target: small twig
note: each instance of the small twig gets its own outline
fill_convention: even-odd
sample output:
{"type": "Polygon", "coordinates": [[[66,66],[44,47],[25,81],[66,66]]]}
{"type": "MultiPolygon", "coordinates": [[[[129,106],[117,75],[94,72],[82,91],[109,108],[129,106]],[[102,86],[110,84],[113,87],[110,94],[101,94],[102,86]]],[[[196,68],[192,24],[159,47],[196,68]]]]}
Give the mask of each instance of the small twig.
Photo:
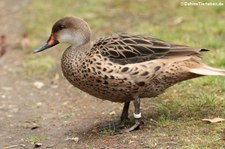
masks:
{"type": "Polygon", "coordinates": [[[17,147],[19,145],[12,145],[8,146],[3,148],[4,149],[9,149],[17,147]]]}

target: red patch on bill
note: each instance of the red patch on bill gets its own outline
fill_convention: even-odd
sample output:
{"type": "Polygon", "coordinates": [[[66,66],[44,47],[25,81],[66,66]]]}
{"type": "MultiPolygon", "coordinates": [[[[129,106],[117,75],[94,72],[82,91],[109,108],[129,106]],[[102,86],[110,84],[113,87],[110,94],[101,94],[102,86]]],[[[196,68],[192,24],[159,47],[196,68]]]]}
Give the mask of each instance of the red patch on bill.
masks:
{"type": "Polygon", "coordinates": [[[52,36],[51,36],[47,43],[49,46],[54,44],[55,42],[55,38],[52,36]]]}

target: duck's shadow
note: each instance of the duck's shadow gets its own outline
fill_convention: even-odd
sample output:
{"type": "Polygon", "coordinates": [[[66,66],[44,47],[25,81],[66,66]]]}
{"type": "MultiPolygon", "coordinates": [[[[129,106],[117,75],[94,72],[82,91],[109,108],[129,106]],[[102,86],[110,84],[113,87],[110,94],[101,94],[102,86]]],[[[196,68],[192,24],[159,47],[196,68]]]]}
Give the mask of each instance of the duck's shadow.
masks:
{"type": "Polygon", "coordinates": [[[90,126],[86,129],[84,130],[76,131],[76,135],[78,135],[79,136],[81,140],[85,140],[88,138],[96,138],[104,136],[110,136],[125,135],[129,133],[135,133],[141,131],[146,131],[146,129],[155,129],[155,123],[148,115],[147,117],[143,117],[144,123],[145,124],[141,126],[140,129],[132,131],[133,132],[127,132],[123,131],[126,130],[135,124],[135,122],[134,118],[130,118],[130,119],[121,124],[119,118],[115,118],[112,120],[100,122],[90,126]],[[148,127],[151,126],[151,128],[148,127]]]}

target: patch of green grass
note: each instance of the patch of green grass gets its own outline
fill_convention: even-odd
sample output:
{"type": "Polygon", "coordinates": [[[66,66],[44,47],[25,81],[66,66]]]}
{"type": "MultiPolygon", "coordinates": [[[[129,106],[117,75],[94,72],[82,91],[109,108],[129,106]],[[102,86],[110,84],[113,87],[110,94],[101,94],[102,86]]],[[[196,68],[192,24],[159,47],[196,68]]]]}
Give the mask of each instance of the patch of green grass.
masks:
{"type": "Polygon", "coordinates": [[[168,146],[174,146],[174,148],[190,149],[193,148],[222,148],[224,147],[224,143],[222,135],[223,135],[224,131],[224,126],[222,123],[216,124],[207,124],[203,123],[200,121],[187,121],[175,120],[177,121],[170,120],[166,120],[166,126],[164,122],[163,121],[163,125],[158,126],[158,127],[151,131],[151,134],[148,140],[148,144],[149,148],[155,147],[156,148],[165,148],[168,146]]]}
{"type": "Polygon", "coordinates": [[[82,92],[80,89],[76,88],[72,88],[72,90],[70,90],[76,94],[81,94],[82,92]]]}
{"type": "Polygon", "coordinates": [[[148,136],[146,140],[149,140],[148,145],[149,148],[165,148],[168,146],[174,146],[174,148],[183,148],[187,149],[192,148],[224,148],[224,140],[225,124],[224,122],[213,124],[207,124],[202,121],[203,118],[213,118],[218,117],[225,118],[225,97],[224,99],[225,94],[218,85],[219,81],[214,84],[208,83],[204,85],[200,85],[193,83],[200,80],[196,79],[179,84],[171,88],[166,92],[162,95],[154,99],[150,102],[145,100],[144,99],[142,103],[145,109],[149,109],[147,105],[154,105],[154,112],[147,112],[145,113],[148,118],[147,126],[151,129],[148,136]],[[152,124],[152,118],[154,119],[152,124]]]}
{"type": "Polygon", "coordinates": [[[30,107],[33,109],[37,109],[40,108],[41,105],[36,104],[32,104],[30,107]]]}
{"type": "Polygon", "coordinates": [[[44,56],[40,57],[32,58],[28,58],[24,61],[23,65],[24,67],[24,72],[28,75],[44,75],[48,74],[49,71],[53,70],[56,66],[56,62],[52,57],[48,56],[44,56]]]}
{"type": "Polygon", "coordinates": [[[43,43],[48,37],[50,34],[51,28],[54,22],[58,20],[60,18],[66,16],[77,16],[82,17],[91,22],[93,22],[94,27],[99,28],[97,27],[102,28],[103,23],[97,22],[96,21],[96,20],[101,21],[101,16],[102,16],[100,12],[98,13],[99,9],[100,11],[105,2],[104,0],[83,0],[78,1],[70,0],[64,2],[60,0],[51,0],[49,1],[42,0],[38,1],[31,1],[27,8],[28,9],[23,10],[25,15],[21,19],[24,24],[26,31],[28,32],[31,39],[32,47],[37,47],[43,43]],[[93,13],[96,12],[97,14],[93,13]]]}
{"type": "Polygon", "coordinates": [[[26,141],[33,144],[34,143],[39,142],[45,140],[47,140],[38,136],[30,136],[28,137],[27,137],[26,141]]]}
{"type": "Polygon", "coordinates": [[[84,18],[90,25],[94,33],[94,36],[101,34],[119,32],[127,32],[133,34],[140,34],[149,35],[180,44],[188,44],[193,46],[216,49],[223,48],[224,44],[223,37],[225,37],[224,21],[223,17],[225,13],[224,11],[220,11],[223,7],[214,8],[216,7],[182,7],[179,0],[174,0],[173,2],[160,0],[149,3],[148,0],[133,0],[124,2],[119,0],[111,1],[97,0],[76,0],[78,1],[68,0],[67,2],[48,0],[50,1],[39,0],[41,1],[32,1],[29,6],[25,11],[27,15],[22,18],[27,31],[29,32],[35,44],[39,44],[39,42],[47,38],[50,32],[53,23],[61,17],[70,15],[84,18]],[[180,18],[180,22],[176,23],[180,18]],[[59,8],[61,9],[54,9],[59,8]]]}
{"type": "Polygon", "coordinates": [[[189,89],[191,88],[187,86],[184,88],[173,87],[177,90],[176,91],[175,96],[172,89],[165,93],[161,98],[165,98],[169,100],[165,102],[159,102],[155,103],[156,109],[158,113],[159,117],[159,120],[163,119],[164,120],[169,119],[173,120],[182,119],[200,119],[205,117],[220,116],[222,117],[225,116],[224,110],[225,106],[225,102],[224,98],[220,98],[224,96],[224,93],[219,90],[215,89],[213,90],[207,86],[208,87],[203,87],[203,89],[199,88],[199,89],[195,88],[189,89]]]}
{"type": "Polygon", "coordinates": [[[63,114],[62,117],[64,119],[69,119],[74,117],[74,114],[72,113],[65,113],[67,114],[63,114]]]}

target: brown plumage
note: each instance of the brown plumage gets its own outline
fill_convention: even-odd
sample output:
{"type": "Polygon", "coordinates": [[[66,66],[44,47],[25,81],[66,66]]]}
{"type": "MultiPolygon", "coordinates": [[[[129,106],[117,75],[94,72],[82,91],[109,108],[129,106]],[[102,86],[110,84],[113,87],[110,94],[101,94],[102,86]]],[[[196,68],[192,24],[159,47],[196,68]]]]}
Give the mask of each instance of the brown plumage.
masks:
{"type": "Polygon", "coordinates": [[[207,75],[221,75],[225,76],[225,71],[223,70],[212,68],[203,64],[201,61],[201,53],[209,50],[204,49],[197,49],[186,46],[167,43],[167,42],[151,37],[139,36],[124,34],[114,34],[100,39],[92,45],[90,40],[91,36],[91,32],[87,23],[81,19],[73,17],[65,17],[56,22],[53,27],[51,36],[44,46],[34,51],[35,52],[39,52],[55,45],[61,42],[65,42],[70,44],[63,54],[61,64],[63,73],[69,82],[80,89],[98,98],[115,102],[125,102],[121,120],[127,119],[129,105],[130,101],[134,100],[135,111],[134,114],[136,121],[135,125],[127,130],[130,131],[139,128],[141,115],[140,110],[140,98],[149,97],[154,97],[164,92],[169,87],[177,83],[185,80],[207,75]]]}

